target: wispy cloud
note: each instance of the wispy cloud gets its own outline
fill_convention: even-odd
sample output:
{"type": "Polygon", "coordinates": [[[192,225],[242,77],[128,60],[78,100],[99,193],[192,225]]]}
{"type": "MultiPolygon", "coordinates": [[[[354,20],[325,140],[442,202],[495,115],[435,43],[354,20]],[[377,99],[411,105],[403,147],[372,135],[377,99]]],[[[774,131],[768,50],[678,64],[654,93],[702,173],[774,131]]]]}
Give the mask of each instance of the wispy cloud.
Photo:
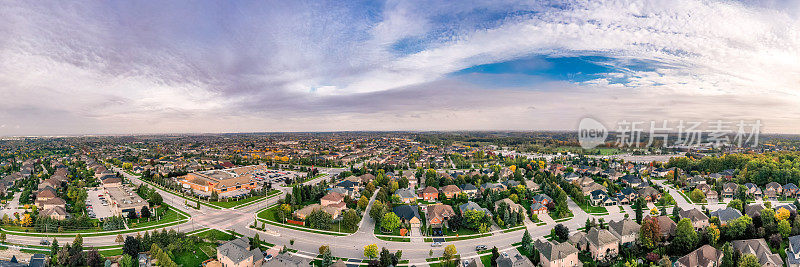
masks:
{"type": "Polygon", "coordinates": [[[21,127],[0,127],[0,134],[199,132],[279,130],[430,129],[571,129],[581,116],[592,115],[608,120],[629,117],[681,117],[716,116],[764,119],[771,132],[799,132],[797,114],[790,114],[800,102],[800,53],[799,4],[795,1],[627,1],[406,1],[364,2],[319,1],[227,2],[54,2],[7,1],[0,4],[0,122],[21,127]],[[588,75],[572,65],[558,63],[571,58],[600,58],[593,62],[601,70],[588,75]],[[515,70],[497,74],[480,67],[511,64],[515,70]]]}

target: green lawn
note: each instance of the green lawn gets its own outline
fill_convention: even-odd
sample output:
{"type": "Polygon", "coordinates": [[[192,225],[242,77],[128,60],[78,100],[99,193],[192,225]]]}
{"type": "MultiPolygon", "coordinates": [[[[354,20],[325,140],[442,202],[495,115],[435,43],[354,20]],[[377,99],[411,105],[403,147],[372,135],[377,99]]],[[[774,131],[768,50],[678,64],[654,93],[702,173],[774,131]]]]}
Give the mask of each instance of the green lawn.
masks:
{"type": "MultiPolygon", "coordinates": [[[[191,248],[186,251],[178,252],[174,254],[173,261],[179,266],[201,266],[202,262],[210,258],[210,257],[203,252],[199,247],[203,245],[199,244],[192,248],[191,248]]],[[[208,245],[207,242],[203,244],[208,245]]]]}
{"type": "Polygon", "coordinates": [[[211,242],[222,241],[227,241],[235,239],[235,237],[229,233],[224,232],[214,229],[212,229],[207,231],[196,234],[195,236],[202,238],[211,242]]]}
{"type": "Polygon", "coordinates": [[[218,206],[225,208],[233,208],[242,205],[256,202],[263,199],[280,194],[279,190],[273,190],[268,193],[267,197],[261,196],[253,196],[239,200],[231,201],[213,201],[208,203],[210,204],[218,206]]]}
{"type": "Polygon", "coordinates": [[[287,224],[277,221],[275,217],[275,212],[280,206],[276,205],[266,209],[258,213],[258,218],[263,219],[262,222],[266,222],[271,225],[287,228],[303,231],[315,233],[325,234],[332,235],[338,235],[343,236],[355,232],[355,230],[351,231],[343,231],[340,227],[338,223],[331,224],[331,229],[327,230],[328,231],[337,232],[335,233],[330,233],[319,231],[321,229],[316,229],[305,226],[291,224],[287,224]]]}
{"type": "Polygon", "coordinates": [[[584,203],[586,204],[579,204],[582,210],[590,214],[605,214],[609,213],[606,207],[602,206],[594,206],[590,204],[589,196],[585,196],[585,200],[584,203]]]}
{"type": "Polygon", "coordinates": [[[108,257],[122,255],[123,251],[121,248],[120,249],[108,250],[103,250],[99,251],[100,254],[105,257],[108,257]]]}

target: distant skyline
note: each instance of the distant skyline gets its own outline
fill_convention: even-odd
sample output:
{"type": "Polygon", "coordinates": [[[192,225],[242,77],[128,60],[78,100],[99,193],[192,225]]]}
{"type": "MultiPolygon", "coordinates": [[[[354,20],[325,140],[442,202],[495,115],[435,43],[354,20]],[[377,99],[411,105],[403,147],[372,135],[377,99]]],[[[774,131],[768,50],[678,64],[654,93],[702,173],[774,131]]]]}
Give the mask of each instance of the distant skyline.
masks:
{"type": "Polygon", "coordinates": [[[705,1],[324,1],[86,1],[11,1],[0,1],[0,109],[0,136],[46,135],[324,131],[576,130],[579,120],[587,115],[608,124],[623,120],[762,120],[764,133],[800,134],[800,1],[785,0],[705,1]]]}

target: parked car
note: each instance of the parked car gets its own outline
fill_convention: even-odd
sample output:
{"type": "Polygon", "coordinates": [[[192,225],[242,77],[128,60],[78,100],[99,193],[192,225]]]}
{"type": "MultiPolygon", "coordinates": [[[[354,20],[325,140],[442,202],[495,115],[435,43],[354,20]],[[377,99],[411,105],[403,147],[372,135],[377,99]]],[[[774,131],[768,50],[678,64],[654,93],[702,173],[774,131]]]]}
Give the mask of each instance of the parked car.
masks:
{"type": "Polygon", "coordinates": [[[43,239],[40,241],[40,245],[50,245],[50,242],[48,240],[44,239],[43,239]]]}
{"type": "Polygon", "coordinates": [[[430,245],[433,247],[438,247],[442,246],[442,243],[440,242],[434,242],[430,245]]]}

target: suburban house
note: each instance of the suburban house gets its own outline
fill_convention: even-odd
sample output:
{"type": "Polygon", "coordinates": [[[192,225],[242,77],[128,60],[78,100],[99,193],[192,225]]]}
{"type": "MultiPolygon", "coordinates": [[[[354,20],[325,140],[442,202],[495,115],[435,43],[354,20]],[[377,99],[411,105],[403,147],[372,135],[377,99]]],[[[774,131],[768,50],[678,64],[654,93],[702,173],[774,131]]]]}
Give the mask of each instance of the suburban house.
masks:
{"type": "Polygon", "coordinates": [[[462,184],[460,188],[462,193],[466,194],[469,198],[473,198],[477,195],[478,189],[477,187],[472,184],[462,184]]]}
{"type": "Polygon", "coordinates": [[[644,181],[640,178],[636,176],[632,175],[626,175],[620,178],[620,180],[625,184],[630,187],[637,188],[641,187],[646,186],[646,182],[644,181]]]}
{"type": "Polygon", "coordinates": [[[723,186],[722,192],[721,194],[723,198],[732,198],[736,193],[738,189],[738,185],[734,183],[730,182],[729,183],[725,183],[723,186]]]}
{"type": "Polygon", "coordinates": [[[498,267],[522,267],[533,266],[532,262],[526,257],[523,256],[517,253],[513,256],[502,256],[498,258],[496,262],[498,267]]]}
{"type": "Polygon", "coordinates": [[[501,200],[495,201],[494,206],[495,211],[497,211],[501,204],[501,203],[505,203],[509,209],[510,212],[519,212],[526,213],[526,212],[525,208],[521,205],[513,202],[513,201],[508,198],[505,198],[501,200]]]}
{"type": "Polygon", "coordinates": [[[468,201],[468,202],[459,206],[459,210],[463,216],[467,211],[479,211],[484,212],[486,216],[491,216],[492,214],[488,209],[480,207],[478,204],[472,201],[468,201]]]}
{"type": "Polygon", "coordinates": [[[661,197],[661,193],[659,191],[654,188],[650,186],[645,186],[647,187],[643,187],[638,190],[638,193],[640,197],[644,198],[645,201],[652,202],[658,201],[661,197]]]}
{"type": "Polygon", "coordinates": [[[783,187],[779,184],[776,182],[770,182],[765,186],[764,195],[766,197],[770,200],[777,200],[778,196],[783,194],[783,187]]]}
{"type": "Polygon", "coordinates": [[[620,241],[617,237],[612,234],[609,230],[603,229],[599,229],[598,227],[594,227],[584,236],[587,246],[586,248],[591,254],[594,260],[603,260],[607,258],[613,257],[618,254],[620,241]]]}
{"type": "Polygon", "coordinates": [[[610,221],[608,224],[608,228],[611,233],[620,240],[620,244],[633,244],[636,240],[639,234],[640,226],[639,224],[629,218],[626,218],[619,221],[610,221]]]}
{"type": "Polygon", "coordinates": [[[776,253],[772,253],[765,240],[762,238],[760,239],[738,240],[731,241],[731,243],[734,249],[735,250],[743,254],[751,254],[756,256],[761,266],[776,267],[784,265],[783,261],[780,256],[776,253]]]}
{"type": "Polygon", "coordinates": [[[316,204],[311,204],[300,209],[294,212],[293,215],[296,218],[300,220],[305,220],[307,216],[311,214],[314,210],[320,210],[329,214],[330,214],[333,219],[335,219],[339,216],[342,209],[335,207],[324,206],[314,203],[316,204]]]}
{"type": "MultiPolygon", "coordinates": [[[[690,219],[695,230],[699,231],[706,227],[710,224],[708,216],[696,208],[690,209],[692,210],[687,210],[679,209],[679,216],[681,219],[686,218],[690,219]]],[[[677,208],[679,207],[674,207],[677,208]]]]}
{"type": "Polygon", "coordinates": [[[412,203],[416,201],[417,197],[412,188],[403,188],[395,191],[395,195],[396,197],[397,195],[401,202],[406,203],[412,203]]]}
{"type": "Polygon", "coordinates": [[[793,198],[797,196],[800,192],[800,188],[798,188],[798,186],[792,183],[787,183],[787,184],[783,186],[783,195],[787,197],[793,198]]]}
{"type": "Polygon", "coordinates": [[[678,259],[674,264],[675,267],[714,267],[718,266],[722,261],[723,255],[722,251],[711,246],[706,244],[701,247],[678,259]]]}
{"type": "Polygon", "coordinates": [[[710,213],[710,216],[715,217],[716,217],[720,220],[720,224],[724,226],[725,225],[730,221],[737,219],[742,216],[741,212],[738,210],[734,208],[730,207],[725,207],[727,208],[721,208],[717,210],[710,213]]]}
{"type": "Polygon", "coordinates": [[[546,206],[550,203],[553,202],[552,198],[545,194],[540,194],[542,193],[535,195],[533,198],[532,203],[540,203],[545,206],[546,206]]]}
{"type": "Polygon", "coordinates": [[[752,183],[748,183],[744,184],[744,185],[746,189],[746,193],[747,195],[752,197],[755,199],[760,199],[763,197],[763,193],[761,189],[756,185],[752,183]]]}
{"type": "Polygon", "coordinates": [[[788,246],[785,251],[787,256],[786,261],[787,266],[792,267],[800,267],[800,235],[796,235],[788,238],[789,242],[788,246]]]}
{"type": "Polygon", "coordinates": [[[530,209],[531,214],[547,214],[548,210],[546,206],[545,206],[540,203],[532,203],[530,209]]]}
{"type": "Polygon", "coordinates": [[[540,264],[544,267],[574,267],[583,266],[582,262],[578,259],[578,249],[568,243],[559,243],[555,241],[551,241],[538,239],[533,244],[536,249],[540,254],[540,264]]]}
{"type": "Polygon", "coordinates": [[[427,224],[433,228],[441,228],[451,217],[455,215],[455,213],[452,207],[448,205],[440,204],[434,205],[428,205],[426,208],[426,214],[427,224]]]}
{"type": "Polygon", "coordinates": [[[617,197],[619,204],[629,204],[633,202],[637,197],[638,199],[638,192],[632,188],[628,187],[621,189],[619,193],[617,193],[617,197]]]}
{"type": "Polygon", "coordinates": [[[320,199],[320,204],[323,206],[338,208],[341,210],[346,209],[346,204],[344,201],[345,196],[342,194],[334,192],[329,192],[329,193],[320,199]]]}
{"type": "Polygon", "coordinates": [[[754,204],[749,204],[744,207],[745,214],[752,218],[756,217],[760,217],[760,212],[765,208],[762,203],[752,203],[754,204]]]}
{"type": "Polygon", "coordinates": [[[446,186],[441,189],[441,192],[449,199],[456,197],[457,195],[461,193],[461,189],[458,186],[454,185],[451,184],[446,186]]]}
{"type": "Polygon", "coordinates": [[[674,236],[676,229],[677,225],[672,219],[667,216],[663,215],[662,216],[652,217],[649,215],[644,218],[649,221],[651,218],[655,219],[658,224],[659,224],[659,228],[661,235],[664,239],[668,239],[674,236]]]}
{"type": "Polygon", "coordinates": [[[264,256],[259,248],[256,248],[250,251],[250,240],[245,236],[229,241],[217,247],[217,259],[224,267],[246,267],[261,266],[263,262],[264,256]]]}
{"type": "Polygon", "coordinates": [[[616,198],[611,198],[605,191],[601,190],[595,190],[590,193],[590,201],[592,205],[599,206],[610,206],[617,205],[617,203],[616,198]]]}
{"type": "Polygon", "coordinates": [[[706,184],[700,184],[696,186],[695,189],[697,189],[704,193],[705,194],[709,194],[707,193],[713,190],[710,185],[706,184]]]}
{"type": "Polygon", "coordinates": [[[408,223],[412,228],[416,227],[416,228],[420,227],[421,223],[418,206],[414,205],[402,205],[393,207],[393,212],[401,219],[402,223],[408,223]]]}
{"type": "Polygon", "coordinates": [[[425,188],[424,188],[420,195],[421,198],[426,201],[430,201],[432,202],[437,200],[438,199],[439,191],[434,187],[429,186],[425,188]]]}
{"type": "Polygon", "coordinates": [[[294,267],[307,266],[311,266],[312,263],[310,259],[308,259],[288,253],[280,253],[275,255],[273,259],[264,263],[261,267],[294,267]]]}
{"type": "Polygon", "coordinates": [[[795,212],[797,211],[797,207],[792,203],[786,203],[786,204],[775,206],[774,209],[776,212],[780,210],[781,209],[785,209],[791,212],[795,212]]]}

